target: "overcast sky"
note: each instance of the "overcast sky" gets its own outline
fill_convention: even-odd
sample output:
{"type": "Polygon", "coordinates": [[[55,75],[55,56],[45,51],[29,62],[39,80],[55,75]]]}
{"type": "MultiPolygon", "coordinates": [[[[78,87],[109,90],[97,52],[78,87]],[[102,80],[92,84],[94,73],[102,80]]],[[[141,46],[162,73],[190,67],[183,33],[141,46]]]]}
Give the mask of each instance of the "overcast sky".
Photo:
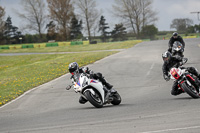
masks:
{"type": "MultiPolygon", "coordinates": [[[[173,30],[175,29],[170,29],[170,25],[173,19],[178,18],[188,18],[193,20],[194,24],[199,24],[200,22],[197,18],[197,14],[191,14],[191,12],[195,12],[200,11],[200,0],[153,0],[153,2],[152,9],[159,13],[158,14],[157,16],[159,19],[155,24],[159,31],[168,30],[166,31],[173,30]]],[[[16,11],[15,10],[21,11],[22,12],[20,4],[20,0],[0,0],[0,5],[4,7],[6,11],[6,18],[9,16],[11,16],[12,20],[14,26],[21,27],[20,25],[23,23],[16,15],[15,13],[16,11]]],[[[111,27],[116,24],[118,23],[118,19],[114,18],[110,12],[111,11],[114,0],[96,0],[96,1],[98,8],[102,10],[107,22],[109,25],[111,27]]]]}

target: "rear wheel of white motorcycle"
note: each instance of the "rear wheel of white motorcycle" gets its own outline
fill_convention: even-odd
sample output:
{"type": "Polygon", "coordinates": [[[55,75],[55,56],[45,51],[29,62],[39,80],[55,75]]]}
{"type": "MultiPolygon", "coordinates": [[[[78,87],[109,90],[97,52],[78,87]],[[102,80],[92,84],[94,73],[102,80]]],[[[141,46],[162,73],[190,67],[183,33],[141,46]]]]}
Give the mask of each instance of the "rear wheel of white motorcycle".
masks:
{"type": "Polygon", "coordinates": [[[112,98],[113,96],[113,101],[110,103],[114,105],[119,105],[121,102],[121,97],[118,93],[117,91],[115,94],[113,94],[112,98]]]}
{"type": "Polygon", "coordinates": [[[102,108],[103,106],[103,102],[101,98],[100,94],[99,94],[95,92],[95,95],[93,95],[88,89],[84,94],[89,102],[94,106],[97,108],[102,108]]]}
{"type": "Polygon", "coordinates": [[[193,98],[199,98],[199,94],[196,90],[194,86],[190,86],[186,83],[182,83],[182,87],[186,93],[192,97],[193,98]]]}

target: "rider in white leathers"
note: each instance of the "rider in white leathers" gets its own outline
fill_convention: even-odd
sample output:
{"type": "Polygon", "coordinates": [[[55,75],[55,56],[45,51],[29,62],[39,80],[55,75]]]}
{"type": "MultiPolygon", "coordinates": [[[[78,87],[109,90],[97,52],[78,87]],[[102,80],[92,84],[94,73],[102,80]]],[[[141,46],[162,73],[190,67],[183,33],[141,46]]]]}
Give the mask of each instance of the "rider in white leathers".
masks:
{"type": "MultiPolygon", "coordinates": [[[[109,84],[104,78],[101,73],[93,73],[93,72],[91,69],[90,71],[88,67],[81,67],[80,69],[78,63],[74,62],[72,63],[70,63],[68,69],[71,74],[72,74],[71,79],[75,77],[73,76],[78,73],[85,73],[89,74],[91,78],[96,79],[97,79],[102,82],[102,84],[106,86],[107,89],[112,89],[113,85],[109,84]]],[[[81,96],[79,100],[79,103],[83,104],[87,102],[87,100],[81,96]]]]}

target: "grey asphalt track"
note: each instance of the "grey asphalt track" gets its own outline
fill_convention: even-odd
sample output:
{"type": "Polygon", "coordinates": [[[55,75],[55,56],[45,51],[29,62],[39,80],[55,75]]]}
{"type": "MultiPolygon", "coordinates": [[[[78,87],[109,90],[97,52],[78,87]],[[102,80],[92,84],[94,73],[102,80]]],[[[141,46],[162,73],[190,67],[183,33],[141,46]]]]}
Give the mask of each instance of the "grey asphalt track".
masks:
{"type": "MultiPolygon", "coordinates": [[[[18,99],[0,108],[0,133],[167,133],[200,133],[200,99],[193,99],[185,93],[178,96],[172,96],[170,93],[173,81],[166,82],[162,76],[162,61],[161,54],[167,50],[167,40],[157,41],[143,42],[131,48],[110,56],[98,61],[87,66],[96,72],[102,72],[105,78],[112,84],[122,97],[122,102],[119,106],[107,105],[100,109],[96,109],[89,103],[82,105],[78,103],[79,95],[72,90],[66,91],[65,87],[71,83],[69,79],[70,75],[67,74],[50,82],[35,88],[18,99]]],[[[200,39],[185,39],[186,44],[185,55],[189,59],[186,66],[193,66],[200,70],[200,49],[198,45],[200,44],[200,39]]]]}

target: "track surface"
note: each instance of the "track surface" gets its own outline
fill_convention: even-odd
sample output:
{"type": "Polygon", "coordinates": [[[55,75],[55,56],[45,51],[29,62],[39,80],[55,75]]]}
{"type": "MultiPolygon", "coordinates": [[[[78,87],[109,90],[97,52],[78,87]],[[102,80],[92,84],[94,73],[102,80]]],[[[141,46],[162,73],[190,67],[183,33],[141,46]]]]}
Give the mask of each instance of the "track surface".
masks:
{"type": "MultiPolygon", "coordinates": [[[[132,48],[125,50],[96,62],[96,63],[87,65],[96,72],[102,72],[105,78],[112,84],[113,84],[120,94],[122,98],[122,103],[118,106],[107,105],[100,109],[96,109],[89,103],[82,105],[78,103],[79,95],[72,90],[66,91],[65,87],[70,84],[69,73],[57,79],[38,87],[27,93],[15,101],[8,104],[0,108],[0,133],[67,133],[142,133],[161,133],[165,132],[170,133],[199,133],[200,127],[200,99],[192,99],[186,93],[175,97],[170,94],[171,88],[173,81],[166,82],[163,78],[161,69],[162,65],[162,61],[161,54],[166,51],[168,40],[164,41],[154,41],[141,43],[132,48]]],[[[193,66],[200,70],[200,49],[199,47],[200,39],[186,39],[186,44],[185,55],[189,60],[186,66],[193,66]]]]}

